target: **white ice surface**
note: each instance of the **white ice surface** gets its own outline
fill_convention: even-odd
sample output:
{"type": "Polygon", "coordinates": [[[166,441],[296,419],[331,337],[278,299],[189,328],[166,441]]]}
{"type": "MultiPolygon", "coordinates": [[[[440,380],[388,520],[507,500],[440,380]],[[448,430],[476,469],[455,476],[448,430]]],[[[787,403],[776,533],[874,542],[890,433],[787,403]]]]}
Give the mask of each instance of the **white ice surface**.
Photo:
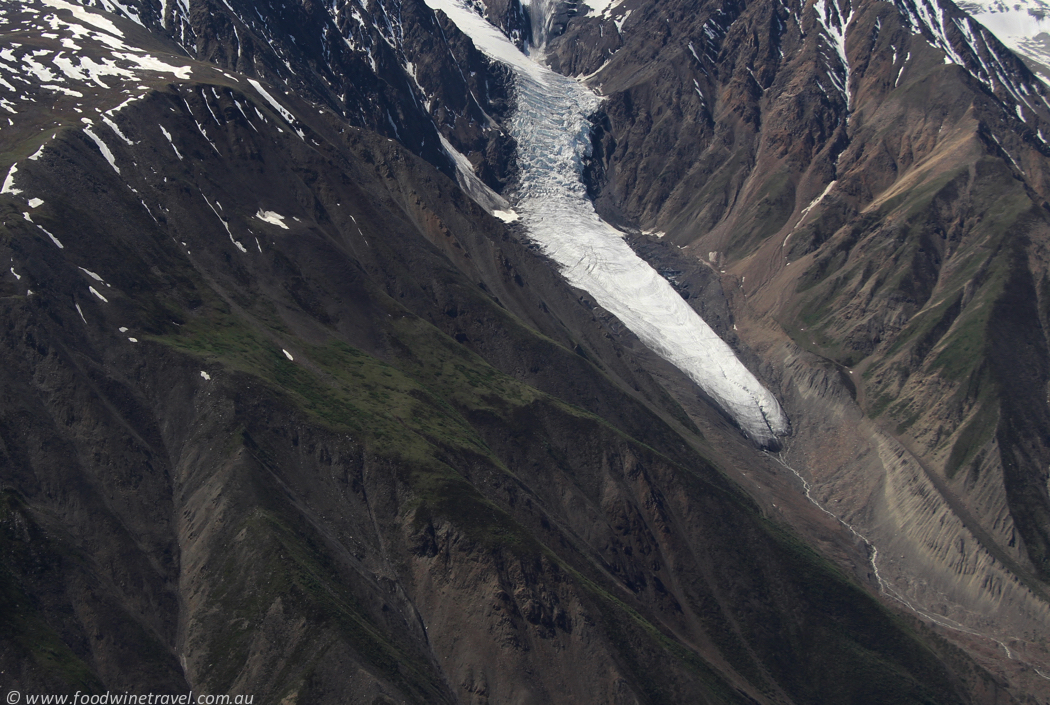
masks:
{"type": "Polygon", "coordinates": [[[588,150],[590,125],[585,118],[598,106],[599,98],[576,81],[552,72],[524,55],[499,30],[455,0],[426,0],[429,7],[442,10],[484,53],[510,67],[516,80],[517,107],[509,129],[517,142],[522,184],[514,207],[530,237],[558,264],[569,283],[589,293],[599,305],[613,313],[649,347],[684,371],[757,442],[766,443],[788,432],[788,422],[774,396],[738,360],[730,347],[693,311],[664,278],[631,250],[620,233],[598,217],[581,181],[582,160],[588,150]]]}
{"type": "Polygon", "coordinates": [[[426,0],[427,5],[433,9],[443,11],[463,33],[470,37],[476,47],[492,58],[512,68],[517,75],[529,75],[537,79],[552,72],[525,56],[512,42],[495,27],[478,14],[455,0],[426,0]]]}
{"type": "Polygon", "coordinates": [[[1050,16],[1032,14],[1019,5],[1017,9],[991,9],[990,11],[970,13],[982,24],[998,36],[1001,40],[1005,37],[1034,37],[1045,33],[1050,34],[1050,16]]]}

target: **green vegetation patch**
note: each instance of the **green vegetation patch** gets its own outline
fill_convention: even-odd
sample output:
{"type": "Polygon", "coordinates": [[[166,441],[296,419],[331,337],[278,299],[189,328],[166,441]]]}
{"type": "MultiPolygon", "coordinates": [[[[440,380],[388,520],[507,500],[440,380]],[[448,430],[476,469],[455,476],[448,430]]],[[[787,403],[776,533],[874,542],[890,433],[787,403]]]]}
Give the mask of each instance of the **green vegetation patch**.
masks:
{"type": "Polygon", "coordinates": [[[433,457],[430,440],[488,455],[488,450],[469,426],[453,409],[399,369],[337,340],[314,346],[294,339],[295,360],[289,360],[278,341],[287,335],[286,331],[267,329],[225,310],[220,306],[193,318],[174,335],[153,338],[175,348],[260,378],[276,392],[326,427],[356,434],[367,439],[371,449],[380,454],[418,462],[433,457]]]}
{"type": "Polygon", "coordinates": [[[795,185],[790,174],[783,170],[770,176],[763,185],[755,203],[745,213],[744,222],[751,225],[751,230],[745,237],[734,239],[729,249],[731,256],[741,257],[752,251],[769,237],[780,230],[794,211],[795,203],[795,185]]]}
{"type": "Polygon", "coordinates": [[[976,405],[977,411],[958,434],[946,464],[945,471],[948,478],[953,479],[960,469],[971,463],[981,450],[994,436],[999,420],[999,410],[992,391],[991,384],[985,386],[983,393],[979,396],[976,405]]]}
{"type": "Polygon", "coordinates": [[[417,531],[438,517],[447,518],[470,540],[487,549],[502,548],[517,556],[537,556],[546,552],[544,548],[530,533],[503,510],[480,494],[477,489],[450,467],[420,469],[413,472],[410,481],[416,496],[415,500],[408,505],[408,510],[414,512],[413,528],[417,531]]]}
{"type": "Polygon", "coordinates": [[[913,361],[921,362],[929,351],[951,326],[961,309],[961,293],[957,293],[953,296],[944,298],[916,314],[899,334],[887,352],[887,356],[892,356],[911,345],[913,361]]]}
{"type": "Polygon", "coordinates": [[[987,348],[987,330],[989,318],[993,310],[992,303],[1002,289],[1005,276],[1000,276],[993,282],[989,282],[983,290],[964,310],[955,323],[935,349],[935,355],[930,366],[947,379],[954,381],[963,381],[978,367],[982,364],[987,348]]]}
{"type": "MultiPolygon", "coordinates": [[[[403,370],[335,339],[315,346],[295,339],[293,360],[289,360],[277,340],[288,335],[286,331],[256,325],[219,304],[183,325],[176,335],[153,338],[175,348],[255,376],[286,401],[326,427],[364,439],[371,453],[391,459],[407,469],[407,478],[415,493],[407,508],[421,521],[434,516],[446,517],[471,538],[487,545],[499,544],[515,551],[537,552],[535,541],[504,512],[487,500],[452,467],[457,460],[484,464],[510,474],[460,412],[486,412],[505,418],[514,409],[548,397],[489,366],[482,359],[419,319],[407,317],[390,324],[403,370]]],[[[587,414],[568,406],[576,414],[587,414]]]]}

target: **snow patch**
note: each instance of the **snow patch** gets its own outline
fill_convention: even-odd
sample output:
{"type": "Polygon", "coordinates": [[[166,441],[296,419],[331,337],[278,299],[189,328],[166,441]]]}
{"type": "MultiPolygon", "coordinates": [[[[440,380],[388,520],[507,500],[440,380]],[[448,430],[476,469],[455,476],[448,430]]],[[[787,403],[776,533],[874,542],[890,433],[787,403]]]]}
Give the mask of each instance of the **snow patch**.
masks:
{"type": "Polygon", "coordinates": [[[283,222],[284,216],[272,211],[259,210],[254,217],[260,220],[275,225],[283,229],[288,230],[288,226],[283,222]]]}
{"type": "Polygon", "coordinates": [[[850,91],[850,68],[845,46],[847,29],[854,15],[854,9],[851,2],[849,14],[844,17],[840,14],[839,8],[834,0],[819,0],[814,5],[817,20],[824,28],[825,34],[830,41],[842,67],[843,75],[839,75],[835,68],[829,66],[828,76],[846,100],[847,115],[851,108],[852,103],[850,91]]]}
{"type": "Polygon", "coordinates": [[[237,249],[243,253],[247,253],[247,250],[245,246],[234,238],[230,229],[227,221],[220,216],[218,212],[208,199],[201,194],[204,199],[212,211],[224,226],[225,229],[231,241],[237,248],[237,249]]]}
{"type": "Polygon", "coordinates": [[[832,180],[826,187],[823,192],[807,205],[801,212],[799,221],[799,225],[813,207],[819,205],[837,183],[837,180],[832,180]]]}
{"type": "Polygon", "coordinates": [[[95,273],[87,269],[82,267],[77,267],[82,271],[90,277],[95,280],[101,283],[105,283],[102,277],[95,273]]]}
{"type": "Polygon", "coordinates": [[[595,15],[604,15],[613,6],[623,1],[621,0],[585,0],[582,4],[586,5],[595,15]]]}
{"type": "Polygon", "coordinates": [[[295,120],[291,113],[285,108],[265,90],[259,82],[249,77],[248,81],[256,90],[282,117],[295,132],[305,141],[305,136],[301,131],[295,128],[295,120]]]}
{"type": "Polygon", "coordinates": [[[294,359],[291,353],[289,353],[286,349],[282,349],[283,354],[286,356],[289,361],[293,361],[294,359]]]}
{"type": "Polygon", "coordinates": [[[20,194],[22,191],[14,187],[14,178],[17,171],[17,164],[12,164],[6,177],[2,187],[0,187],[0,194],[8,193],[14,195],[20,194]]]}
{"type": "Polygon", "coordinates": [[[92,131],[89,126],[82,129],[84,133],[95,142],[103,156],[118,175],[120,174],[120,168],[116,165],[114,155],[107,145],[97,136],[92,131]]]}
{"type": "Polygon", "coordinates": [[[55,85],[47,84],[41,84],[40,88],[62,93],[70,96],[80,98],[85,97],[82,92],[55,85]]]}
{"type": "Polygon", "coordinates": [[[117,136],[129,146],[134,146],[134,142],[124,135],[123,133],[114,121],[106,115],[102,115],[102,119],[105,124],[110,127],[117,136]]]}
{"type": "Polygon", "coordinates": [[[28,206],[35,209],[44,203],[42,199],[34,197],[28,200],[28,206]]]}
{"type": "Polygon", "coordinates": [[[142,70],[164,73],[170,73],[180,80],[189,80],[192,72],[192,66],[173,66],[164,62],[157,58],[150,55],[144,55],[128,53],[123,53],[114,55],[133,64],[138,68],[142,70]]]}
{"type": "Polygon", "coordinates": [[[36,226],[46,234],[59,249],[64,249],[64,245],[51,233],[39,225],[36,226]]]}
{"type": "Polygon", "coordinates": [[[98,14],[89,11],[83,6],[67,2],[64,0],[42,0],[43,5],[59,10],[68,10],[77,20],[91,25],[95,27],[118,37],[124,37],[123,32],[110,20],[98,14]]]}
{"type": "Polygon", "coordinates": [[[183,157],[173,142],[171,134],[161,125],[157,125],[171,145],[177,156],[180,161],[182,161],[183,157]]]}
{"type": "Polygon", "coordinates": [[[439,133],[439,138],[446,153],[452,160],[456,168],[457,182],[462,190],[469,195],[472,199],[486,210],[496,216],[496,211],[504,213],[511,212],[508,202],[484,183],[475,173],[472,164],[467,157],[458,151],[444,136],[439,133]]]}
{"type": "Polygon", "coordinates": [[[111,88],[106,83],[102,81],[102,77],[111,76],[118,78],[134,78],[133,72],[116,66],[114,61],[103,59],[101,63],[97,62],[89,56],[80,55],[75,57],[77,62],[75,65],[72,59],[65,57],[64,53],[60,53],[53,58],[52,63],[61,70],[67,78],[74,80],[93,83],[103,88],[111,88]]]}

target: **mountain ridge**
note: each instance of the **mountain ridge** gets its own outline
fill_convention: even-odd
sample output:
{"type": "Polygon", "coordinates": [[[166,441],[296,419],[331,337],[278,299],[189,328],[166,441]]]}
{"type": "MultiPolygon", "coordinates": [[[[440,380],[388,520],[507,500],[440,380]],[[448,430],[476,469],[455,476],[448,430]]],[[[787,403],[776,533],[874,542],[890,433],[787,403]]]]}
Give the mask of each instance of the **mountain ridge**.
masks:
{"type": "MultiPolygon", "coordinates": [[[[278,89],[280,51],[268,56],[270,76],[162,57],[184,73],[135,71],[124,86],[89,94],[68,76],[50,109],[29,101],[0,132],[11,168],[3,189],[4,307],[3,443],[4,671],[17,674],[20,688],[251,691],[267,702],[546,701],[568,696],[622,702],[924,702],[1022,702],[1038,690],[973,647],[967,656],[928,627],[879,603],[868,550],[810,502],[677,371],[659,360],[587,294],[571,288],[522,232],[487,213],[457,187],[455,169],[435,132],[478,164],[488,187],[504,191],[515,176],[500,128],[424,105],[392,47],[380,37],[373,46],[400,112],[360,105],[360,125],[348,124],[340,105],[278,89]],[[410,116],[424,114],[434,127],[403,129],[410,116]],[[131,84],[147,86],[142,98],[126,104],[131,84]]],[[[731,279],[697,277],[690,301],[727,311],[719,332],[741,329],[737,346],[765,380],[783,378],[731,279]]],[[[227,33],[206,42],[204,4],[184,17],[174,4],[133,13],[212,57],[233,55],[227,33]]],[[[430,38],[433,67],[447,54],[489,77],[501,76],[447,23],[411,2],[430,38]]],[[[88,34],[100,64],[117,33],[88,34]]],[[[18,52],[4,61],[54,62],[63,34],[49,55],[18,52]]],[[[114,19],[126,42],[146,41],[144,28],[114,19]]],[[[463,76],[440,102],[451,107],[471,82],[463,76]]],[[[472,104],[496,122],[508,113],[476,98],[472,104]]],[[[824,386],[851,413],[840,381],[824,386]]],[[[370,77],[371,63],[357,55],[353,70],[370,77]]]]}

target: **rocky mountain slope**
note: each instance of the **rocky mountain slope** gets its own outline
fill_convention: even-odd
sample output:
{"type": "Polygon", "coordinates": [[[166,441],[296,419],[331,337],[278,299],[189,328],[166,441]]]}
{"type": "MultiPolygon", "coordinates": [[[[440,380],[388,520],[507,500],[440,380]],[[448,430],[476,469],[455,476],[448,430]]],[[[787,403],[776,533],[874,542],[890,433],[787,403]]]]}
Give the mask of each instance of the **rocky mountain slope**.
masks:
{"type": "Polygon", "coordinates": [[[1006,45],[1028,63],[1030,68],[1046,82],[1050,77],[1050,27],[1047,23],[1047,17],[1050,6],[1043,2],[1037,0],[1033,2],[1016,2],[1011,4],[997,1],[993,2],[964,2],[959,5],[993,32],[1006,45]]]}
{"type": "Polygon", "coordinates": [[[553,68],[590,78],[604,93],[589,173],[599,212],[622,225],[667,232],[658,242],[637,231],[632,241],[779,396],[795,431],[780,455],[761,452],[691,381],[562,276],[522,227],[495,217],[521,183],[512,130],[517,83],[441,13],[421,2],[74,4],[60,0],[8,3],[0,20],[1,253],[8,261],[1,283],[3,372],[0,376],[0,670],[7,690],[242,693],[270,703],[383,702],[1043,702],[1040,643],[1046,622],[1042,463],[1041,348],[1042,253],[1045,91],[978,27],[964,45],[921,35],[931,13],[879,3],[854,10],[784,6],[638,7],[525,9],[512,2],[479,8],[520,47],[546,43],[553,68]],[[808,498],[794,470],[817,486],[816,499],[861,530],[852,531],[808,498]],[[784,72],[769,34],[753,31],[763,20],[786,36],[784,72]],[[907,333],[948,298],[938,326],[907,333]],[[1026,349],[1022,376],[1003,353],[1026,349]],[[767,93],[750,74],[788,82],[767,93]],[[956,230],[928,230],[958,211],[956,230]],[[556,36],[532,34],[538,15],[556,36]]]}
{"type": "Polygon", "coordinates": [[[580,15],[549,43],[556,67],[582,76],[606,98],[598,115],[591,178],[599,209],[608,218],[654,232],[720,270],[743,336],[781,375],[781,390],[796,431],[784,460],[812,483],[819,501],[894,558],[881,567],[900,599],[921,611],[947,618],[958,638],[972,630],[1041,645],[1045,632],[1048,510],[1046,442],[1045,299],[1047,214],[1047,88],[987,30],[950,3],[708,4],[697,14],[688,5],[625,3],[580,15]]]}

